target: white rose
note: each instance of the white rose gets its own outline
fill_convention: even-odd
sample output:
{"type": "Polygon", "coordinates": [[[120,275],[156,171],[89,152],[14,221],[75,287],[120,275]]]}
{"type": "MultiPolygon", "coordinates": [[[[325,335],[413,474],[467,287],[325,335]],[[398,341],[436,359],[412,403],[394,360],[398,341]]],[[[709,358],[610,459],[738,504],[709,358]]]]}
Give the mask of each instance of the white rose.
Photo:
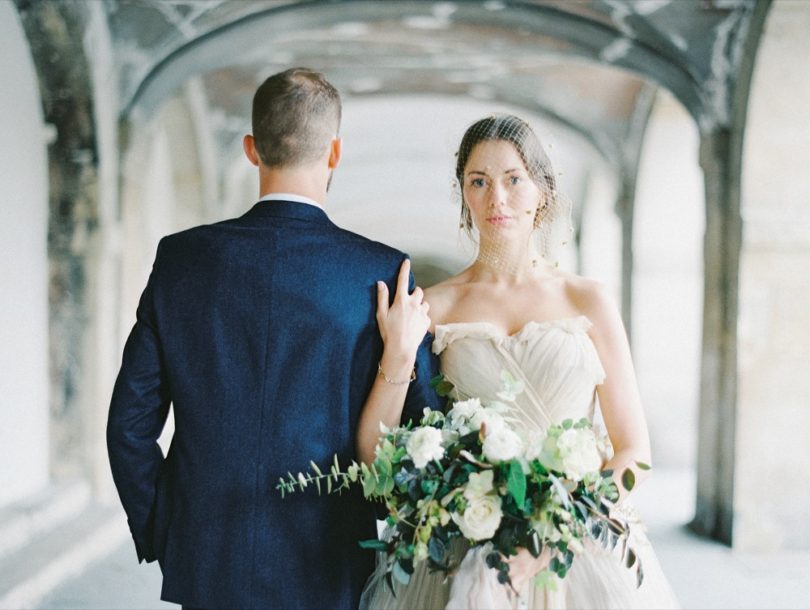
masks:
{"type": "Polygon", "coordinates": [[[520,455],[523,451],[523,447],[521,439],[517,434],[506,426],[503,426],[487,433],[483,443],[483,452],[487,459],[491,463],[497,463],[511,460],[520,455]]]}
{"type": "Polygon", "coordinates": [[[500,414],[493,410],[487,409],[482,409],[475,413],[471,419],[470,423],[473,429],[477,430],[484,426],[487,434],[488,435],[506,427],[506,423],[504,419],[500,414]]]}
{"type": "Polygon", "coordinates": [[[469,433],[474,429],[470,424],[471,419],[483,408],[479,399],[474,398],[464,401],[456,402],[448,415],[452,429],[458,431],[460,435],[465,435],[469,433]]]}
{"type": "Polygon", "coordinates": [[[494,489],[493,480],[494,474],[492,470],[487,470],[480,473],[471,473],[464,489],[464,496],[469,500],[473,500],[484,496],[494,489]]]}
{"type": "Polygon", "coordinates": [[[410,436],[406,444],[406,450],[417,468],[424,468],[429,461],[441,459],[444,455],[444,449],[442,445],[442,434],[440,430],[432,427],[417,428],[410,436]]]}
{"type": "Polygon", "coordinates": [[[486,495],[470,501],[467,505],[463,514],[452,513],[452,518],[458,525],[463,535],[467,538],[476,542],[492,538],[497,530],[502,518],[501,501],[500,496],[486,495]]]}
{"type": "Polygon", "coordinates": [[[597,471],[601,468],[602,462],[595,435],[588,429],[570,429],[565,431],[557,438],[557,444],[562,462],[562,466],[566,476],[576,481],[580,480],[588,473],[597,471]]]}
{"type": "Polygon", "coordinates": [[[474,398],[463,401],[455,402],[450,413],[454,418],[464,418],[469,420],[474,414],[483,408],[479,399],[474,398]]]}

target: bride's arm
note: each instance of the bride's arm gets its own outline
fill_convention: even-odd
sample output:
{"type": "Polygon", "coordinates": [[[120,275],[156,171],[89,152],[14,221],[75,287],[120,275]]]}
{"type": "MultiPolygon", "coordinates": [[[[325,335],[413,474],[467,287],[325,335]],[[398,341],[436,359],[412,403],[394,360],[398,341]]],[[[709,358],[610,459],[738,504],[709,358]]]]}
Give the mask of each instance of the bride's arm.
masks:
{"type": "Polygon", "coordinates": [[[633,471],[636,486],[649,475],[649,471],[638,467],[637,462],[650,465],[651,459],[649,435],[641,401],[627,337],[620,314],[612,298],[600,284],[590,281],[582,307],[593,324],[590,334],[606,374],[605,380],[597,389],[600,406],[610,440],[615,454],[605,465],[605,469],[612,469],[621,497],[628,493],[621,481],[622,473],[628,468],[633,471]]]}
{"type": "Polygon", "coordinates": [[[359,418],[356,441],[358,458],[364,463],[371,464],[375,457],[374,451],[380,436],[380,423],[392,427],[399,425],[418,349],[430,325],[427,303],[423,303],[423,290],[417,287],[408,295],[410,261],[406,259],[401,266],[393,303],[389,306],[389,294],[386,284],[378,281],[378,297],[377,320],[384,347],[380,368],[359,418]]]}

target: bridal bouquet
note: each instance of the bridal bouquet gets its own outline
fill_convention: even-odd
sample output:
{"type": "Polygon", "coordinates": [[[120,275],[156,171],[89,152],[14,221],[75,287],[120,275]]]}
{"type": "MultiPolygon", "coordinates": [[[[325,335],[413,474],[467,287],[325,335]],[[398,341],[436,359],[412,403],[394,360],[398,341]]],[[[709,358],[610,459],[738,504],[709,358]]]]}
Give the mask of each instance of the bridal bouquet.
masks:
{"type": "MultiPolygon", "coordinates": [[[[362,485],[365,497],[383,501],[388,511],[387,522],[394,531],[387,540],[362,541],[360,546],[385,552],[387,560],[386,578],[407,584],[416,564],[427,560],[430,568],[448,573],[458,566],[450,550],[450,540],[461,536],[474,545],[492,544],[492,551],[486,556],[487,565],[497,571],[499,583],[511,584],[506,557],[516,554],[518,547],[524,547],[537,557],[547,548],[551,559],[548,567],[536,576],[536,585],[554,587],[554,577],[564,578],[587,539],[613,551],[621,543],[621,559],[628,568],[635,568],[639,587],[644,576],[640,563],[629,542],[630,523],[610,511],[619,494],[610,471],[600,471],[607,446],[607,438],[596,433],[588,420],[566,420],[537,436],[520,434],[508,406],[523,389],[521,384],[504,371],[498,399],[485,405],[477,398],[451,403],[447,414],[426,409],[419,424],[384,429],[372,466],[354,463],[343,473],[336,459],[327,475],[311,462],[313,472],[282,478],[277,486],[283,495],[313,484],[320,490],[325,483],[328,492],[344,489],[357,482],[362,485]]],[[[434,384],[441,394],[448,395],[453,387],[439,376],[434,384]]],[[[634,483],[632,471],[627,469],[621,483],[630,490],[634,483]]]]}

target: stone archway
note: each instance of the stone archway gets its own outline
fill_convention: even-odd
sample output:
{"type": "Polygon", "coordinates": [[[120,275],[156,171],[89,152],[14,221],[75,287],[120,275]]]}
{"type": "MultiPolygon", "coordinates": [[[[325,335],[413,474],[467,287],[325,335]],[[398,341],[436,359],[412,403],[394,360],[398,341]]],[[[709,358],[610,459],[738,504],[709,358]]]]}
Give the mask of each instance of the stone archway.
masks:
{"type": "MultiPolygon", "coordinates": [[[[426,91],[496,97],[498,91],[510,91],[514,98],[502,101],[545,108],[563,121],[577,126],[587,114],[596,112],[596,123],[580,125],[583,132],[592,134],[594,146],[612,158],[623,158],[618,144],[628,135],[594,104],[573,115],[566,114],[565,96],[537,101],[541,92],[568,91],[565,78],[580,69],[582,84],[621,83],[615,76],[601,82],[594,67],[611,65],[644,78],[672,90],[700,125],[707,197],[705,311],[700,468],[696,530],[721,540],[731,541],[736,393],[736,283],[741,225],[738,200],[739,165],[748,79],[769,0],[753,0],[728,6],[711,5],[697,11],[685,3],[665,3],[642,9],[618,3],[581,6],[529,1],[482,3],[385,2],[312,2],[235,5],[206,20],[205,7],[172,14],[179,26],[141,66],[126,62],[139,54],[119,55],[122,86],[108,85],[114,104],[122,110],[124,136],[138,113],[149,114],[190,75],[228,65],[234,49],[254,48],[245,41],[266,41],[297,31],[317,32],[320,37],[310,46],[299,36],[296,56],[287,47],[272,61],[317,60],[349,91],[402,93],[426,91]],[[355,63],[345,61],[364,49],[362,56],[371,60],[367,45],[380,40],[408,45],[408,38],[442,40],[437,32],[474,32],[473,41],[489,43],[493,54],[504,45],[506,35],[516,36],[518,53],[539,47],[561,64],[532,81],[524,75],[541,64],[522,64],[515,73],[504,74],[503,66],[480,60],[477,70],[492,68],[482,83],[465,62],[430,59],[420,69],[369,63],[358,80],[355,63]],[[656,12],[685,11],[676,15],[698,29],[667,30],[671,21],[656,12]],[[382,35],[368,25],[383,24],[382,35]]],[[[90,85],[89,75],[98,62],[89,60],[81,41],[92,20],[106,19],[115,50],[126,14],[154,8],[148,5],[33,3],[16,0],[39,72],[47,119],[56,126],[57,138],[51,148],[52,215],[51,266],[56,282],[71,288],[53,297],[51,335],[59,346],[52,354],[52,367],[55,439],[65,433],[64,448],[55,440],[56,453],[66,458],[54,467],[73,472],[84,458],[69,437],[86,424],[79,410],[68,405],[97,400],[105,388],[97,379],[88,385],[81,372],[89,367],[87,342],[96,348],[102,329],[88,330],[88,316],[110,300],[95,293],[88,308],[88,280],[101,264],[101,278],[114,275],[109,263],[100,262],[120,246],[100,226],[115,222],[115,188],[95,189],[110,182],[99,175],[100,143],[108,151],[111,137],[98,138],[97,125],[109,129],[110,119],[94,117],[93,99],[101,100],[103,84],[90,85]],[[82,388],[91,395],[82,399],[75,394],[82,388]],[[65,89],[71,92],[68,100],[58,97],[65,89]]],[[[629,164],[619,208],[625,221],[625,268],[631,268],[632,168],[629,164]]],[[[634,104],[638,100],[616,97],[612,102],[634,104]]],[[[418,43],[396,51],[418,50],[418,43]]],[[[249,51],[239,55],[250,64],[249,51]]]]}
{"type": "MultiPolygon", "coordinates": [[[[369,24],[404,23],[415,29],[429,29],[435,42],[436,32],[485,24],[490,37],[501,31],[516,31],[561,55],[630,70],[672,91],[693,116],[701,131],[701,165],[705,173],[706,205],[704,316],[696,518],[693,524],[695,531],[730,544],[732,539],[736,386],[737,281],[741,225],[739,213],[739,165],[749,78],[764,18],[770,5],[769,0],[754,0],[729,7],[710,5],[701,15],[709,38],[686,41],[686,30],[674,36],[661,36],[665,23],[653,17],[659,6],[642,13],[624,5],[588,6],[599,18],[554,4],[530,2],[474,3],[441,7],[428,2],[363,4],[363,14],[344,10],[353,2],[287,4],[259,10],[174,47],[130,91],[124,114],[148,113],[187,75],[205,69],[224,67],[228,62],[226,49],[257,37],[283,37],[284,32],[308,31],[346,41],[344,48],[369,38],[369,24]]],[[[334,61],[313,49],[304,49],[300,57],[323,60],[338,80],[345,78],[348,90],[395,93],[410,92],[407,78],[392,83],[383,66],[364,65],[364,79],[353,78],[348,67],[339,63],[342,50],[335,44],[334,61]]],[[[638,150],[614,155],[629,161],[622,174],[618,210],[624,221],[625,314],[630,316],[629,289],[632,265],[632,207],[635,173],[632,161],[638,150]]],[[[405,71],[421,92],[442,89],[442,70],[405,71]]],[[[508,89],[529,99],[538,95],[513,78],[508,89]]],[[[474,89],[492,97],[501,82],[496,79],[474,89]]],[[[667,3],[667,10],[693,11],[694,7],[674,8],[667,3]]],[[[541,81],[549,89],[553,89],[554,78],[541,81]]],[[[595,138],[598,146],[606,141],[607,133],[595,138]]],[[[396,40],[396,30],[388,29],[388,40],[396,40]]]]}

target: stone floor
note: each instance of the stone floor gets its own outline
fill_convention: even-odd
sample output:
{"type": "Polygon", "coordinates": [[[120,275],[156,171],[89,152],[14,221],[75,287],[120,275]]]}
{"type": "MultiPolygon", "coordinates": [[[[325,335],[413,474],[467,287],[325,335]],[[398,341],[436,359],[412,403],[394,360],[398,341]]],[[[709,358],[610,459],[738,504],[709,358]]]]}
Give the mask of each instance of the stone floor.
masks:
{"type": "MultiPolygon", "coordinates": [[[[648,524],[650,536],[660,560],[683,607],[689,609],[810,609],[810,552],[785,552],[774,555],[758,555],[735,552],[725,547],[694,537],[682,524],[689,520],[693,503],[694,482],[690,473],[659,472],[636,492],[636,503],[648,524]]],[[[45,609],[137,609],[172,608],[177,606],[159,601],[160,573],[156,564],[138,566],[133,548],[127,544],[116,549],[111,555],[88,566],[82,575],[57,587],[39,605],[45,609]]]]}

